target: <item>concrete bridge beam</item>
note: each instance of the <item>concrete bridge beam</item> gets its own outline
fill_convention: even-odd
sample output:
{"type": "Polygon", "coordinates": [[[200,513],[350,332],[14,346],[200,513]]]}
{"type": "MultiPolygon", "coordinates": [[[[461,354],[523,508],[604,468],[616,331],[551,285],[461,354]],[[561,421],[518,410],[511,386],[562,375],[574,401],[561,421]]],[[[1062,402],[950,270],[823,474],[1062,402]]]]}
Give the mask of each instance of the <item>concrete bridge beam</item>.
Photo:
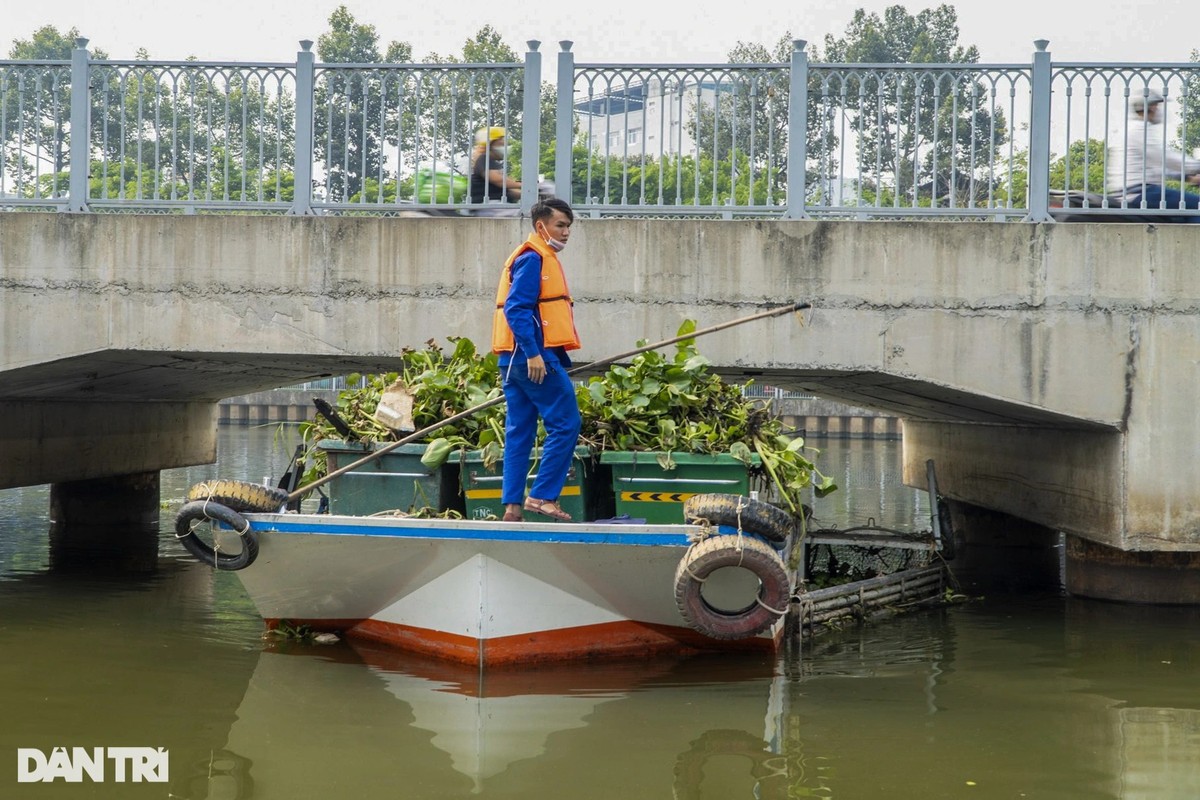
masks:
{"type": "Polygon", "coordinates": [[[216,402],[115,402],[27,401],[0,400],[0,454],[0,488],[79,481],[209,463],[216,460],[216,416],[218,408],[216,402]]]}

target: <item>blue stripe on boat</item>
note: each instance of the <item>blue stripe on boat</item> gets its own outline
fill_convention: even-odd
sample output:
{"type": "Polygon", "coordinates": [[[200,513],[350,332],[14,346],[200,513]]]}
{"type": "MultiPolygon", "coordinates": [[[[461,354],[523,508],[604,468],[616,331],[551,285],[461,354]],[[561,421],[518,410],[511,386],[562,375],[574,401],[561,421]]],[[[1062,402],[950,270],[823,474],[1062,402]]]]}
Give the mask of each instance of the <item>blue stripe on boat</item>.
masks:
{"type": "Polygon", "coordinates": [[[576,532],[556,530],[550,525],[545,532],[506,526],[486,529],[436,528],[409,526],[400,527],[350,524],[313,524],[282,522],[263,522],[249,520],[253,530],[288,534],[311,535],[349,535],[375,537],[410,538],[581,544],[605,544],[633,546],[686,546],[690,544],[686,533],[576,532]]]}

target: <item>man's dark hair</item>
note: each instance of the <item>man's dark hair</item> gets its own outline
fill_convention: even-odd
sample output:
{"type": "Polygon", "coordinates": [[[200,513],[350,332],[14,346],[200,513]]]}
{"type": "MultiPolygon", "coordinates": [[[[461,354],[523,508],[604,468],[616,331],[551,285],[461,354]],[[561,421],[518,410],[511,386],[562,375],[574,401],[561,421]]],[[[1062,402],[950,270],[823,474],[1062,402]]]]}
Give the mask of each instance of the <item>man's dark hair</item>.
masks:
{"type": "Polygon", "coordinates": [[[539,201],[531,208],[531,221],[534,228],[539,221],[548,221],[553,215],[554,210],[564,214],[570,222],[574,221],[573,211],[567,202],[557,197],[554,197],[539,201]]]}

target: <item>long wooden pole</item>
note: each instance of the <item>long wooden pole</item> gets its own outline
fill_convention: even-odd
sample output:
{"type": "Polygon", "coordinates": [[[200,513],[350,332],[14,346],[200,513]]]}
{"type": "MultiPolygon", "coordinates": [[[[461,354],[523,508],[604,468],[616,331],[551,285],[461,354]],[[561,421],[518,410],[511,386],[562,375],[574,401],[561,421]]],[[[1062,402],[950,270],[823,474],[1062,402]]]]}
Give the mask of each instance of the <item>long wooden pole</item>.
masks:
{"type": "MultiPolygon", "coordinates": [[[[292,502],[331,480],[374,460],[399,447],[413,442],[436,430],[473,415],[488,408],[505,402],[504,396],[498,396],[412,433],[326,475],[305,486],[299,487],[288,495],[287,501],[292,502]]],[[[571,375],[608,365],[633,356],[686,340],[695,338],[754,321],[773,317],[810,308],[811,304],[804,302],[796,302],[694,331],[608,357],[568,370],[567,375],[571,375]]]]}

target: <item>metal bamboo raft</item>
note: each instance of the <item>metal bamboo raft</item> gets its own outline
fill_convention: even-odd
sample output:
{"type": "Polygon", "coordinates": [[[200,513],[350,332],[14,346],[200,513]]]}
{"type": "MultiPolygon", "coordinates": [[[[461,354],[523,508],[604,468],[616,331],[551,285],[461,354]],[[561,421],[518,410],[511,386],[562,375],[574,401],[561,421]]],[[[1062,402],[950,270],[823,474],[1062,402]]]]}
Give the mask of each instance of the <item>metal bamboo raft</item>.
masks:
{"type": "Polygon", "coordinates": [[[801,566],[799,587],[793,597],[792,635],[813,635],[823,627],[833,627],[851,620],[865,620],[945,602],[951,582],[945,560],[953,557],[953,538],[947,509],[940,504],[933,461],[926,464],[931,511],[931,528],[928,532],[908,533],[877,526],[872,518],[866,525],[840,530],[829,528],[810,531],[802,540],[800,551],[801,566]],[[809,589],[809,583],[850,578],[847,582],[809,589]]]}
{"type": "Polygon", "coordinates": [[[818,626],[853,620],[864,620],[943,602],[947,585],[946,569],[940,561],[928,565],[835,586],[799,592],[793,598],[799,606],[795,615],[797,629],[804,635],[813,635],[818,626]]]}

